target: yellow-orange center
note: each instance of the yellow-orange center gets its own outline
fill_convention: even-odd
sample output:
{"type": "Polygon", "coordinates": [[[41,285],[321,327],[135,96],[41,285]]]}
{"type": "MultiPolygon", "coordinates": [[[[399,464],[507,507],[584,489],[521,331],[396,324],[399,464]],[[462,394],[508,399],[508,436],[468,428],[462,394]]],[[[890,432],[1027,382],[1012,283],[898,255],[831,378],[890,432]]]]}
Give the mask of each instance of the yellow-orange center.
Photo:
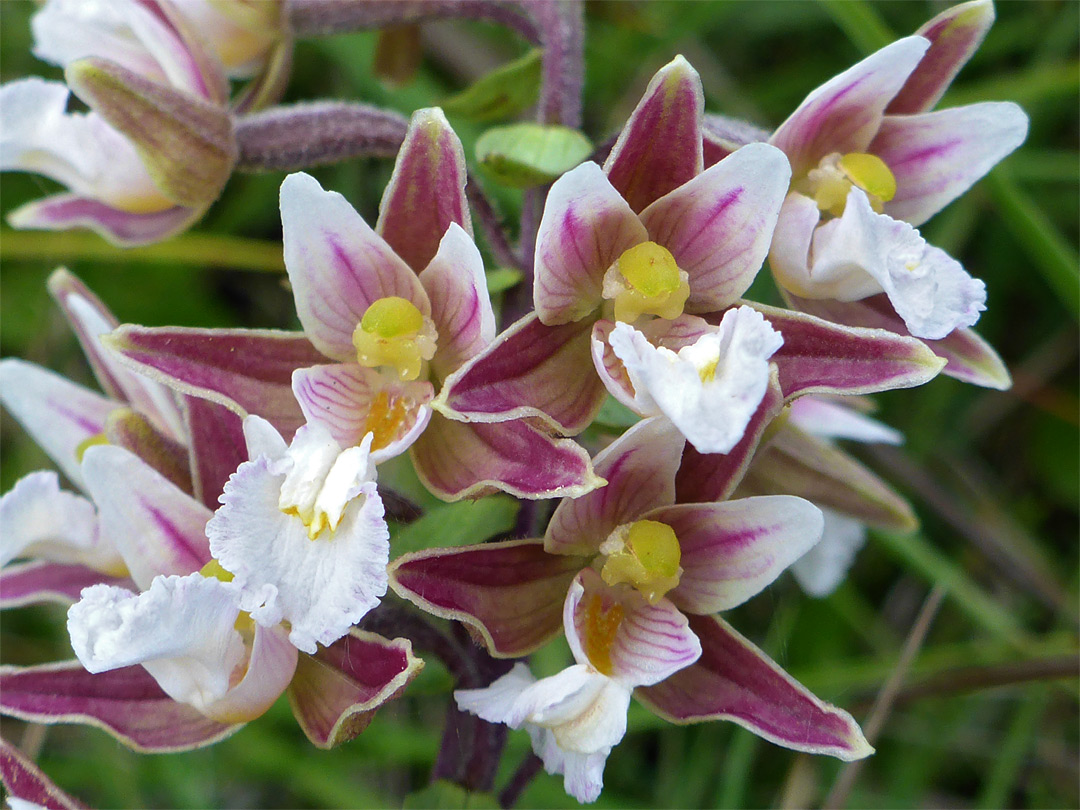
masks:
{"type": "Polygon", "coordinates": [[[606,583],[613,586],[624,582],[635,587],[650,604],[654,604],[679,583],[681,575],[681,549],[674,531],[666,524],[655,521],[643,520],[617,529],[599,550],[607,556],[600,574],[606,583]]]}
{"type": "Polygon", "coordinates": [[[403,397],[396,395],[391,396],[386,390],[379,392],[373,401],[369,412],[364,422],[363,433],[371,432],[373,436],[371,450],[375,451],[384,448],[395,439],[409,411],[409,407],[403,397]]]}
{"type": "Polygon", "coordinates": [[[654,315],[667,319],[673,319],[681,315],[689,293],[688,274],[679,268],[671,252],[661,245],[651,241],[638,244],[623,252],[605,275],[602,296],[613,301],[615,319],[631,323],[643,315],[654,315]]]}
{"type": "Polygon", "coordinates": [[[605,675],[611,675],[613,671],[611,656],[611,650],[624,615],[623,607],[617,602],[605,608],[602,597],[595,593],[589,600],[584,609],[584,624],[582,636],[583,648],[590,662],[595,669],[605,675]]]}
{"type": "Polygon", "coordinates": [[[435,350],[435,337],[433,325],[412,302],[397,296],[380,298],[369,306],[353,333],[352,340],[357,352],[357,360],[360,365],[373,368],[384,366],[395,368],[401,380],[414,380],[420,375],[424,362],[432,358],[435,350]]]}

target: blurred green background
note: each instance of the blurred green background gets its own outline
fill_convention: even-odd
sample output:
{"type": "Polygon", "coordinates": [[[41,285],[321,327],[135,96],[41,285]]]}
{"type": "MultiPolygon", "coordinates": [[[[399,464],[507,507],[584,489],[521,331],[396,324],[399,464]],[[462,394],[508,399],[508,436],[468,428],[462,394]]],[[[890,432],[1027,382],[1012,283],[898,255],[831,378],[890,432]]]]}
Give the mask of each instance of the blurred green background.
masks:
{"type": "MultiPolygon", "coordinates": [[[[990,36],[939,106],[986,100],[1016,100],[1032,118],[1028,142],[990,176],[922,228],[925,236],[987,282],[990,301],[977,329],[1001,352],[1016,379],[1009,392],[983,391],[943,377],[919,389],[878,396],[880,419],[904,431],[908,441],[899,452],[854,451],[913,500],[924,527],[913,537],[873,536],[845,585],[824,601],[805,598],[788,576],[727,618],[818,695],[865,718],[875,695],[893,670],[919,606],[935,584],[945,589],[945,600],[904,682],[905,686],[851,792],[850,807],[1076,807],[1078,803],[1078,705],[1076,677],[1061,677],[1077,656],[1078,526],[1078,187],[1079,3],[1002,2],[990,36]]],[[[94,728],[54,727],[43,734],[6,718],[0,727],[5,738],[40,749],[39,763],[63,787],[95,807],[393,807],[426,783],[435,756],[451,681],[431,659],[421,677],[356,740],[328,753],[307,744],[282,699],[267,716],[211,749],[179,755],[137,756],[94,728]]],[[[681,52],[702,75],[708,109],[774,127],[817,85],[893,38],[911,32],[947,4],[932,2],[762,2],[591,2],[587,4],[585,131],[598,143],[617,131],[655,70],[681,52]]],[[[192,233],[217,235],[224,241],[151,251],[136,259],[92,238],[0,231],[0,354],[27,358],[92,386],[86,363],[44,287],[47,274],[60,263],[75,271],[124,321],[137,323],[296,328],[291,297],[272,267],[280,260],[277,192],[283,173],[236,176],[192,233]],[[262,241],[258,247],[227,241],[238,237],[262,241]]],[[[634,705],[629,734],[608,760],[600,807],[796,807],[819,803],[840,771],[839,763],[779,749],[728,723],[671,728],[634,705]]],[[[373,75],[374,31],[299,42],[287,100],[334,98],[360,100],[408,113],[439,102],[499,64],[524,53],[528,45],[493,25],[455,21],[422,26],[423,62],[407,86],[391,89],[373,75]]],[[[70,657],[59,607],[6,611],[0,625],[4,663],[30,664],[70,657]]],[[[29,55],[31,2],[0,1],[0,79],[60,73],[29,55]]],[[[341,192],[373,223],[391,162],[362,159],[314,171],[324,186],[341,192]]],[[[2,490],[48,461],[5,412],[0,422],[2,490]]],[[[54,188],[36,176],[4,174],[0,190],[3,213],[54,188]]],[[[521,807],[572,807],[559,778],[541,774],[524,794],[521,807]]],[[[496,788],[501,787],[528,748],[524,733],[513,733],[496,788]]],[[[521,194],[484,182],[511,222],[516,218],[521,194]]],[[[452,117],[470,156],[481,127],[452,117]]],[[[540,652],[539,667],[558,667],[566,655],[563,645],[540,652]]],[[[764,273],[750,297],[774,298],[764,273]]]]}

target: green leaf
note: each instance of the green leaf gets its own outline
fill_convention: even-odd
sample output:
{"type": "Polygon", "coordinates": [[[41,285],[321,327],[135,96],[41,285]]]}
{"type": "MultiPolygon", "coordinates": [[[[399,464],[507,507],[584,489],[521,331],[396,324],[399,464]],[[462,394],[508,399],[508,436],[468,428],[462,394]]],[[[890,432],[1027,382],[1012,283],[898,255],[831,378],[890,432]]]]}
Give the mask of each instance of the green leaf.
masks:
{"type": "Polygon", "coordinates": [[[479,138],[476,145],[476,158],[496,181],[508,186],[526,188],[552,181],[587,158],[592,152],[592,144],[586,136],[579,131],[559,125],[542,125],[534,123],[522,123],[489,129],[479,138]]]}
{"type": "Polygon", "coordinates": [[[628,428],[640,421],[640,417],[616,399],[609,395],[603,404],[594,421],[599,424],[608,428],[623,429],[628,428]]]}
{"type": "Polygon", "coordinates": [[[406,796],[402,805],[405,810],[412,808],[419,810],[427,808],[441,808],[441,810],[494,810],[500,806],[491,794],[471,792],[460,786],[446,780],[438,780],[427,787],[406,796]]]}
{"type": "Polygon", "coordinates": [[[512,118],[534,104],[538,96],[541,78],[541,49],[533,49],[520,58],[510,62],[483,76],[466,89],[444,100],[441,106],[447,115],[463,117],[478,122],[501,120],[512,118]]]}
{"type": "Polygon", "coordinates": [[[475,501],[463,501],[434,507],[418,520],[400,528],[392,527],[391,544],[395,555],[435,547],[441,547],[481,542],[492,536],[511,530],[514,526],[519,505],[517,501],[505,495],[495,495],[475,501]]]}
{"type": "Polygon", "coordinates": [[[863,0],[818,0],[851,41],[864,55],[868,55],[892,42],[896,38],[882,19],[877,9],[863,0]]]}
{"type": "Polygon", "coordinates": [[[517,285],[522,280],[522,274],[519,270],[512,268],[500,267],[487,272],[486,277],[487,291],[492,295],[505,291],[517,285]]]}

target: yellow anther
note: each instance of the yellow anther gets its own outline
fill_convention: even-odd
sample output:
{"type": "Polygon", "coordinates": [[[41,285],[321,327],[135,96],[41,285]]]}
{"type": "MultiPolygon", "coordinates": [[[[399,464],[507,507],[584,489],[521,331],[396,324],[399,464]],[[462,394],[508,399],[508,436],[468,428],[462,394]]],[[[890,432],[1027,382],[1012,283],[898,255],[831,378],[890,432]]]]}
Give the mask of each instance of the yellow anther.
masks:
{"type": "Polygon", "coordinates": [[[423,315],[415,305],[403,298],[393,296],[379,299],[370,305],[353,333],[352,340],[357,352],[358,364],[370,367],[389,366],[395,368],[401,380],[413,380],[419,377],[424,362],[432,358],[435,351],[435,332],[433,323],[423,315]]]}
{"type": "Polygon", "coordinates": [[[853,186],[861,189],[865,192],[873,210],[881,214],[885,202],[891,201],[896,194],[896,179],[886,163],[875,154],[853,152],[842,155],[835,153],[828,155],[797,184],[795,189],[810,196],[816,201],[819,209],[840,217],[844,211],[848,194],[853,186]]]}
{"type": "Polygon", "coordinates": [[[876,199],[883,203],[892,200],[896,192],[896,181],[895,177],[884,161],[875,155],[866,153],[847,153],[839,161],[839,167],[855,185],[864,190],[872,200],[876,199]]]}
{"type": "Polygon", "coordinates": [[[602,597],[598,594],[594,594],[586,605],[584,611],[584,625],[582,637],[584,651],[593,667],[602,674],[611,675],[613,671],[611,656],[611,650],[624,614],[622,606],[616,602],[605,609],[602,597]]]}
{"type": "Polygon", "coordinates": [[[608,585],[626,583],[635,587],[650,604],[654,604],[679,583],[682,571],[680,566],[681,550],[677,537],[669,525],[655,521],[643,520],[617,529],[599,550],[607,556],[600,575],[608,585]]]}
{"type": "Polygon", "coordinates": [[[109,443],[107,438],[104,433],[99,433],[91,436],[78,443],[75,449],[75,454],[77,461],[81,462],[85,453],[90,447],[98,445],[106,445],[109,443]]]}
{"type": "Polygon", "coordinates": [[[213,558],[199,570],[201,576],[220,580],[224,582],[229,582],[233,580],[234,574],[223,568],[218,560],[213,558]]]}
{"type": "Polygon", "coordinates": [[[644,314],[654,315],[671,320],[681,315],[689,293],[688,274],[679,268],[672,254],[664,247],[654,242],[644,242],[624,251],[604,276],[603,297],[614,301],[614,316],[619,321],[632,322],[644,314]]]}

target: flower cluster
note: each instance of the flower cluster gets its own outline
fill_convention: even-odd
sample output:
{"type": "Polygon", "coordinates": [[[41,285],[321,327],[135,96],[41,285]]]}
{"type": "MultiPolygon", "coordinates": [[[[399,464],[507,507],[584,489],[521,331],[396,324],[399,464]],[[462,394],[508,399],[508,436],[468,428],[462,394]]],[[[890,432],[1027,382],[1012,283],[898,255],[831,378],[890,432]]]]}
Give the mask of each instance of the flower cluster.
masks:
{"type": "MultiPolygon", "coordinates": [[[[124,325],[70,272],[57,269],[48,285],[84,349],[103,395],[18,358],[0,362],[0,398],[78,491],[64,491],[52,470],[29,474],[0,500],[0,603],[7,608],[47,600],[70,604],[67,627],[77,662],[0,669],[2,712],[28,720],[98,724],[138,751],[177,750],[211,744],[262,714],[284,692],[310,741],[325,748],[356,736],[378,706],[400,693],[422,666],[409,641],[357,628],[390,591],[431,616],[463,623],[491,656],[517,662],[490,684],[463,684],[453,695],[460,710],[528,732],[535,753],[582,803],[599,797],[605,761],[624,735],[631,696],[675,724],[728,718],[781,746],[854,761],[873,750],[848,712],[820,701],[718,615],[757,595],[789,567],[809,595],[828,594],[842,579],[869,526],[912,529],[915,517],[899,495],[829,440],[899,442],[898,434],[860,413],[861,395],[923,384],[941,372],[981,386],[1007,387],[1003,363],[971,330],[985,306],[985,286],[916,229],[1024,141],[1027,117],[1012,103],[990,103],[930,111],[991,24],[992,6],[981,0],[952,8],[818,88],[771,134],[705,112],[699,74],[678,56],[655,75],[602,163],[587,160],[554,179],[522,268],[531,269],[532,309],[500,330],[473,232],[464,150],[441,109],[418,109],[407,123],[373,228],[341,195],[301,171],[287,175],[279,190],[284,258],[302,332],[124,325]],[[511,539],[394,553],[380,465],[407,461],[429,493],[448,502],[500,491],[526,501],[558,500],[545,527],[534,507],[511,539]],[[526,656],[562,633],[574,663],[551,677],[534,678],[526,656]],[[789,310],[743,299],[766,260],[789,310]],[[609,402],[628,410],[625,433],[595,421],[609,402]]],[[[122,245],[161,240],[187,227],[211,205],[238,161],[243,112],[275,102],[291,41],[277,2],[220,4],[196,0],[48,1],[34,17],[35,54],[64,68],[68,85],[29,78],[0,87],[0,169],[38,172],[70,188],[10,214],[16,228],[90,227],[122,245]],[[246,92],[230,101],[227,77],[254,77],[246,92]],[[90,113],[66,113],[69,92],[89,104],[90,113]]]]}

